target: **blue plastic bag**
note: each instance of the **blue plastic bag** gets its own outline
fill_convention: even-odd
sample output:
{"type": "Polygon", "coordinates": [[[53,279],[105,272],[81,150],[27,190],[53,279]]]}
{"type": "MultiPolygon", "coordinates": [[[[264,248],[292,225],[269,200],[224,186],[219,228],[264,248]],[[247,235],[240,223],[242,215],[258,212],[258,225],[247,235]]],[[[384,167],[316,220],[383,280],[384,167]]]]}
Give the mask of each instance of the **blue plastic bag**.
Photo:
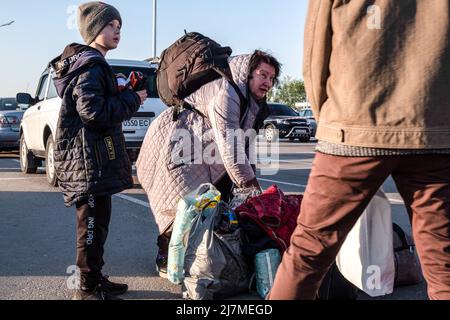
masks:
{"type": "Polygon", "coordinates": [[[183,283],[184,277],[184,263],[187,241],[193,222],[198,215],[203,213],[204,217],[212,213],[220,201],[221,197],[220,193],[212,184],[203,184],[196,190],[189,194],[179,201],[171,238],[169,246],[167,272],[169,281],[175,284],[179,284],[183,283]]]}
{"type": "Polygon", "coordinates": [[[267,298],[266,297],[272,288],[277,270],[281,262],[281,257],[278,249],[269,249],[258,253],[255,257],[255,266],[256,286],[258,294],[263,298],[267,298]]]}

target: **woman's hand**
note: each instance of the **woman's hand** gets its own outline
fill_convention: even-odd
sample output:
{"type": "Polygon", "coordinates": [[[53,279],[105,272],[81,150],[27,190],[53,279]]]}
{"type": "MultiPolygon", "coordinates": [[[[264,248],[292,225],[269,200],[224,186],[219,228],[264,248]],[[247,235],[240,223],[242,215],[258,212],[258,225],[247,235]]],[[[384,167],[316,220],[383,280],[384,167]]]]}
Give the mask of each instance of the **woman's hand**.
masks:
{"type": "Polygon", "coordinates": [[[249,181],[245,183],[243,187],[246,188],[254,188],[259,190],[262,191],[261,187],[257,179],[258,178],[254,178],[254,179],[249,181]]]}

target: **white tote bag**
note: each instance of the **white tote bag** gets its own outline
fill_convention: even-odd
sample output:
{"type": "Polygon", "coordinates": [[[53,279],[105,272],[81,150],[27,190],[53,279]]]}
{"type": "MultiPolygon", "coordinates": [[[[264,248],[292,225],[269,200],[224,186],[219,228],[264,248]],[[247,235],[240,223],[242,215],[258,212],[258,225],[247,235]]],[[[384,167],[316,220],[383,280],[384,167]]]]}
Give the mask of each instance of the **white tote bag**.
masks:
{"type": "Polygon", "coordinates": [[[347,237],[337,257],[336,262],[339,269],[343,276],[357,287],[372,297],[387,295],[393,292],[395,276],[395,267],[393,247],[393,232],[391,211],[391,207],[389,201],[383,191],[379,190],[373,198],[356,224],[347,237]]]}

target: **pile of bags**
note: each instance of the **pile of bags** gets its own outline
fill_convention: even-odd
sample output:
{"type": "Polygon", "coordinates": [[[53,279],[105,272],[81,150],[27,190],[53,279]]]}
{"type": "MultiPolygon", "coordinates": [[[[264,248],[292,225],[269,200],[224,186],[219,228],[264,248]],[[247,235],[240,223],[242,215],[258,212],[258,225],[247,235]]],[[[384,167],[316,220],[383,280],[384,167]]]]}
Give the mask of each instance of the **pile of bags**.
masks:
{"type": "Polygon", "coordinates": [[[233,191],[233,198],[229,205],[221,200],[220,192],[211,184],[204,184],[192,193],[182,199],[178,206],[169,248],[168,267],[168,279],[175,284],[183,284],[185,298],[200,300],[224,299],[246,292],[254,288],[262,298],[265,298],[272,286],[281,257],[289,245],[290,238],[296,226],[297,217],[300,211],[302,195],[286,195],[275,185],[262,194],[254,189],[237,189],[233,191]]]}
{"type": "MultiPolygon", "coordinates": [[[[273,282],[284,251],[288,248],[292,234],[296,227],[302,199],[302,195],[285,195],[277,186],[273,186],[261,194],[253,189],[235,189],[233,200],[228,204],[222,201],[220,192],[211,184],[205,184],[181,200],[178,207],[169,248],[168,267],[168,279],[175,284],[183,284],[183,294],[185,298],[196,300],[217,300],[229,298],[254,289],[264,299],[273,286],[273,282]]],[[[374,297],[392,293],[394,286],[414,284],[420,282],[420,271],[415,255],[412,240],[396,225],[392,225],[390,204],[381,190],[373,199],[347,238],[334,264],[322,284],[328,290],[319,290],[319,298],[328,299],[357,299],[357,288],[374,297]],[[330,295],[330,289],[336,287],[337,296],[330,295]]]]}

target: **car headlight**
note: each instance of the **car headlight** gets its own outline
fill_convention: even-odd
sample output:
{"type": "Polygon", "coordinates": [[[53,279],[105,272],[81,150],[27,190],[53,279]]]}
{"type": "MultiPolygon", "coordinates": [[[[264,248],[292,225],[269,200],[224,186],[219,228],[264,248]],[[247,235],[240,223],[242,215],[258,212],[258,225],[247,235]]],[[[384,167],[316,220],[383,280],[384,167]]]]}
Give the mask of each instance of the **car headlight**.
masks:
{"type": "Polygon", "coordinates": [[[280,119],[278,119],[277,122],[279,124],[289,125],[289,121],[280,119]]]}

